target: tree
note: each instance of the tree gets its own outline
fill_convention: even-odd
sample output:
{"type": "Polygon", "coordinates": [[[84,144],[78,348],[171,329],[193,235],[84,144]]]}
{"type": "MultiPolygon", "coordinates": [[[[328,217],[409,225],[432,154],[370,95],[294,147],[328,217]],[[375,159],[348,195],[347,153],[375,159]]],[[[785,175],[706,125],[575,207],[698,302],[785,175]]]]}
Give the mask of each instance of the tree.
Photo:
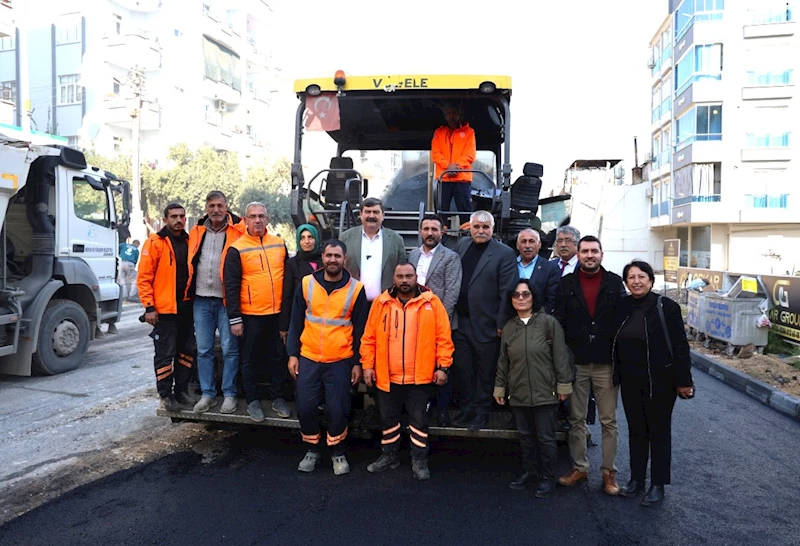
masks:
{"type": "Polygon", "coordinates": [[[244,214],[244,207],[249,203],[255,201],[264,203],[268,210],[271,224],[292,224],[289,190],[290,186],[291,166],[287,158],[282,157],[271,163],[254,167],[248,170],[237,202],[239,211],[244,214]]]}

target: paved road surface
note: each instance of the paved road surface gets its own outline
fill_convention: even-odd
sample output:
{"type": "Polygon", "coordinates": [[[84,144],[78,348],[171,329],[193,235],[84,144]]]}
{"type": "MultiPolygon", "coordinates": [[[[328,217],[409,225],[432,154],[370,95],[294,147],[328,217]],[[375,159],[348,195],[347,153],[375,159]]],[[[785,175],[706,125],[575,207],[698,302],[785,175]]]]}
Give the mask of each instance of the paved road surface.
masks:
{"type": "MultiPolygon", "coordinates": [[[[697,399],[678,402],[674,425],[673,484],[662,507],[645,509],[636,500],[608,497],[600,492],[599,447],[590,448],[593,471],[588,484],[559,490],[551,500],[539,500],[505,486],[518,470],[515,444],[504,441],[449,440],[436,442],[432,458],[432,480],[422,484],[411,479],[407,455],[402,469],[375,477],[364,468],[377,454],[377,445],[362,440],[350,450],[351,475],[333,477],[329,461],[313,475],[299,475],[294,469],[304,450],[295,434],[243,428],[173,454],[106,477],[75,490],[0,527],[0,544],[351,544],[526,544],[679,545],[798,544],[800,521],[797,494],[800,489],[800,425],[696,371],[697,399]]],[[[627,479],[627,433],[620,407],[621,440],[619,461],[621,482],[627,479]]],[[[567,452],[561,448],[562,470],[567,469],[567,452]]],[[[171,429],[198,426],[182,424],[171,429]]],[[[599,424],[592,428],[599,438],[599,424]]]]}

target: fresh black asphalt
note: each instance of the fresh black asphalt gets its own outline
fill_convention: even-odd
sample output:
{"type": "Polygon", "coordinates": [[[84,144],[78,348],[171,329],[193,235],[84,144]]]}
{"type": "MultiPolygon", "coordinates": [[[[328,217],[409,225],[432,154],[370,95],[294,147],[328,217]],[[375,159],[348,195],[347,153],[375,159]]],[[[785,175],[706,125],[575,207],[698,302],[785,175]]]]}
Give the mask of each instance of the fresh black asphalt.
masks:
{"type": "MultiPolygon", "coordinates": [[[[376,443],[363,440],[352,442],[349,457],[353,472],[339,478],[332,474],[329,460],[312,475],[299,474],[295,468],[304,451],[297,436],[291,432],[244,428],[226,440],[217,459],[187,450],[105,478],[75,490],[0,527],[0,545],[91,544],[164,544],[185,545],[329,544],[333,545],[428,544],[726,545],[753,544],[787,545],[800,543],[800,424],[770,409],[696,370],[697,398],[676,403],[673,432],[673,482],[662,507],[644,508],[636,500],[610,497],[600,492],[600,445],[589,448],[593,468],[588,482],[569,489],[560,486],[551,500],[534,499],[531,491],[512,491],[506,484],[518,471],[517,446],[510,441],[452,439],[435,441],[431,459],[432,480],[418,483],[412,479],[407,451],[401,469],[371,476],[364,467],[378,454],[376,443]]],[[[628,479],[627,432],[620,403],[620,483],[628,479]]],[[[560,447],[560,470],[568,470],[568,451],[560,447]]],[[[599,422],[591,428],[599,443],[599,422]]]]}

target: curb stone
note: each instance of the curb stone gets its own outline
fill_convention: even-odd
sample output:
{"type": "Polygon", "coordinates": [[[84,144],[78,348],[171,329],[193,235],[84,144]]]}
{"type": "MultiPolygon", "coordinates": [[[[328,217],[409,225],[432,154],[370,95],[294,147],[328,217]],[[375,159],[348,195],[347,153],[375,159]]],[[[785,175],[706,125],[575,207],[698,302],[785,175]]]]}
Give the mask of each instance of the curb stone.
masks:
{"type": "Polygon", "coordinates": [[[691,349],[691,357],[692,365],[719,380],[729,386],[757,400],[767,406],[800,422],[800,399],[796,398],[765,383],[751,377],[735,369],[725,365],[706,355],[691,349]]]}

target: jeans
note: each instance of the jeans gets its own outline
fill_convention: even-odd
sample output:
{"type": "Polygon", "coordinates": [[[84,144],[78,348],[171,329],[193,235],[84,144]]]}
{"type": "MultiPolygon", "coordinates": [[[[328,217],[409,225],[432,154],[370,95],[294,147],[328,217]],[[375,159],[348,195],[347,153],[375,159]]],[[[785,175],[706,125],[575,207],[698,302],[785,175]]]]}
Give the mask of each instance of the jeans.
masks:
{"type": "Polygon", "coordinates": [[[239,350],[237,341],[231,333],[228,316],[222,298],[196,296],[193,303],[194,315],[194,324],[198,353],[197,358],[198,376],[203,395],[209,397],[217,397],[214,360],[215,331],[219,331],[223,357],[222,392],[225,397],[237,397],[236,377],[239,366],[239,350]]]}
{"type": "Polygon", "coordinates": [[[556,420],[558,412],[558,403],[534,407],[511,407],[520,434],[521,454],[522,464],[525,471],[534,473],[546,479],[551,480],[555,479],[555,470],[557,459],[556,420]]]}

